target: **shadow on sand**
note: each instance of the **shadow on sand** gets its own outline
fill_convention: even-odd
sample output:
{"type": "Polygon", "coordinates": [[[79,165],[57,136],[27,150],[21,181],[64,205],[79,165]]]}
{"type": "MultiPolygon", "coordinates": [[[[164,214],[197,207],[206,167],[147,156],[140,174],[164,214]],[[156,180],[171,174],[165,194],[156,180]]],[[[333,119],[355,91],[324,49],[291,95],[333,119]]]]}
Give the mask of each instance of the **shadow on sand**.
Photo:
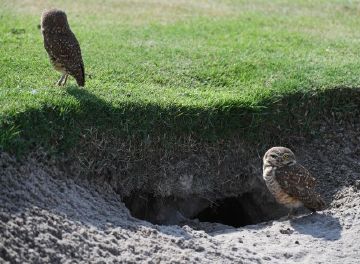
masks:
{"type": "Polygon", "coordinates": [[[319,238],[324,240],[333,241],[340,239],[341,235],[342,227],[340,224],[339,219],[329,214],[319,213],[315,213],[317,214],[308,215],[297,218],[290,221],[292,228],[301,234],[309,235],[315,238],[319,238]]]}

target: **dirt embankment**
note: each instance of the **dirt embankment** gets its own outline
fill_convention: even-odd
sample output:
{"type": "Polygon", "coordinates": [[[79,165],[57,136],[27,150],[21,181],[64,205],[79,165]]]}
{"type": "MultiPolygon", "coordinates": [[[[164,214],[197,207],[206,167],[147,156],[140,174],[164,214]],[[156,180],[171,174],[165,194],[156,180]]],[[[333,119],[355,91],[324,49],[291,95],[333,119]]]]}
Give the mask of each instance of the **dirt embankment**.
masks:
{"type": "MultiPolygon", "coordinates": [[[[121,199],[126,196],[124,181],[119,181],[104,174],[96,178],[89,177],[82,166],[77,166],[75,160],[53,161],[44,155],[34,154],[20,161],[3,152],[0,157],[0,234],[0,261],[12,263],[102,263],[142,263],[156,263],[160,261],[175,263],[285,263],[300,262],[356,263],[360,257],[360,246],[356,242],[360,234],[360,126],[350,122],[346,127],[342,125],[324,124],[315,138],[295,138],[289,145],[296,153],[300,162],[306,166],[319,180],[319,190],[330,206],[327,210],[315,215],[300,215],[292,221],[277,219],[273,221],[239,228],[187,219],[219,199],[236,195],[240,202],[230,209],[234,214],[241,208],[243,215],[256,222],[268,218],[275,218],[284,214],[284,209],[274,204],[272,197],[268,195],[261,179],[261,155],[253,147],[234,140],[224,143],[227,147],[219,148],[220,144],[206,147],[207,152],[203,152],[204,148],[189,143],[176,157],[154,156],[148,159],[158,159],[160,180],[153,178],[146,182],[148,192],[157,186],[162,190],[167,186],[172,186],[170,196],[151,200],[147,193],[136,192],[127,203],[133,214],[148,212],[140,215],[153,221],[173,222],[180,225],[156,225],[133,218],[121,199]],[[215,168],[219,168],[219,174],[206,178],[206,174],[215,168]],[[142,204],[137,196],[147,202],[142,204]]],[[[132,179],[132,172],[143,169],[134,163],[123,179],[134,182],[140,179],[132,179]]],[[[130,166],[131,161],[124,161],[124,165],[130,166]]]]}

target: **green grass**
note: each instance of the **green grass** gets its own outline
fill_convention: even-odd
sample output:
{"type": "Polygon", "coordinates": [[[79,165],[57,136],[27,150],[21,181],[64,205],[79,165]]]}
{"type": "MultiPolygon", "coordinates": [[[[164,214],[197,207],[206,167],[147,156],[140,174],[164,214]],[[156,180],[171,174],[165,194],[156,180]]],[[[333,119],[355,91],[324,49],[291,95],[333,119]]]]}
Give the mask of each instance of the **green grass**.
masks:
{"type": "MultiPolygon", "coordinates": [[[[322,110],[324,106],[349,111],[357,110],[357,97],[333,91],[339,87],[347,87],[348,94],[360,86],[360,4],[356,1],[257,1],[187,1],[94,1],[0,1],[1,6],[0,15],[0,146],[10,151],[29,148],[35,144],[65,148],[72,146],[86,129],[96,128],[122,136],[138,138],[167,135],[174,136],[193,135],[200,138],[210,139],[241,131],[249,133],[248,127],[255,127],[251,132],[256,134],[257,124],[270,120],[279,122],[290,119],[291,108],[297,109],[315,95],[319,97],[311,106],[322,110]],[[38,26],[42,9],[54,6],[65,9],[68,15],[69,22],[81,45],[86,72],[88,76],[85,89],[80,91],[72,78],[65,88],[58,88],[54,84],[60,75],[51,67],[42,43],[42,37],[38,26]],[[288,104],[278,112],[275,106],[279,100],[288,104]]],[[[312,108],[314,118],[322,112],[312,108]]]]}

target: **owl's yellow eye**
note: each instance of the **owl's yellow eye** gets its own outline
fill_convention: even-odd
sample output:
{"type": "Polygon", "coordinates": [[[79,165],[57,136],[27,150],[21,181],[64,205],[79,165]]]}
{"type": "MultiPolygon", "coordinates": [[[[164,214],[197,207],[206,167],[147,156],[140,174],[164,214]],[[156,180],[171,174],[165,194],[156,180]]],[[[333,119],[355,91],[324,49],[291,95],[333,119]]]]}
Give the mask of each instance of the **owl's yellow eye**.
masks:
{"type": "Polygon", "coordinates": [[[287,160],[291,157],[287,154],[284,154],[283,157],[284,160],[287,160]]]}

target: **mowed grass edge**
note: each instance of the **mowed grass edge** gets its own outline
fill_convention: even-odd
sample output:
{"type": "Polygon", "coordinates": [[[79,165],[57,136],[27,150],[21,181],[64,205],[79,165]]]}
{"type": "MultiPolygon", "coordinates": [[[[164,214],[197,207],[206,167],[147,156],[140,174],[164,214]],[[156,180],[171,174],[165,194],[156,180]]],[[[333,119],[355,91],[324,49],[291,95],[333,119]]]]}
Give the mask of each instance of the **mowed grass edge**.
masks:
{"type": "MultiPolygon", "coordinates": [[[[81,44],[87,75],[86,90],[79,90],[72,80],[64,90],[52,85],[59,76],[51,67],[42,45],[42,38],[38,28],[40,14],[19,14],[15,5],[1,13],[1,59],[0,107],[1,125],[0,144],[4,149],[15,152],[39,145],[61,149],[72,147],[86,130],[93,128],[113,133],[119,137],[143,139],[151,137],[193,137],[206,140],[212,140],[226,137],[235,133],[244,137],[261,138],[266,127],[282,127],[289,129],[307,130],[314,120],[321,119],[325,113],[340,112],[353,114],[358,111],[359,63],[355,54],[359,54],[358,33],[355,28],[359,23],[356,13],[357,6],[334,1],[335,9],[328,9],[320,4],[310,9],[308,1],[298,1],[296,7],[291,3],[278,1],[276,8],[288,8],[288,12],[269,14],[266,9],[252,10],[243,13],[212,17],[207,14],[199,14],[164,23],[155,19],[142,21],[132,24],[118,19],[110,13],[103,17],[97,13],[83,14],[69,14],[69,22],[81,44]],[[318,18],[314,13],[323,10],[323,17],[318,18]],[[326,30],[336,24],[331,34],[326,30]]],[[[224,1],[230,8],[241,9],[241,4],[224,1]]],[[[258,6],[267,5],[258,0],[258,6]]]]}

